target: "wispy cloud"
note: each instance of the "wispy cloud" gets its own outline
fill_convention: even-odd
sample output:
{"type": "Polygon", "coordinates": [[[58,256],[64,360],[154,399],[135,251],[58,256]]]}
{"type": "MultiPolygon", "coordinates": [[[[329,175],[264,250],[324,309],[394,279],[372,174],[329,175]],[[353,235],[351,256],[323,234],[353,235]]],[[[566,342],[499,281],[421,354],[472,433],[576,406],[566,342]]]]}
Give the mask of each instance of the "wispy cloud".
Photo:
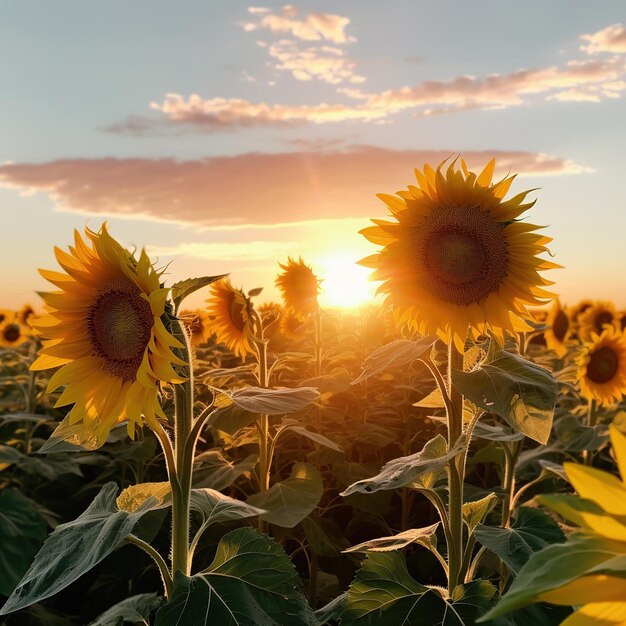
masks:
{"type": "Polygon", "coordinates": [[[283,39],[270,45],[268,49],[269,56],[279,62],[274,66],[277,70],[290,72],[296,80],[307,81],[316,78],[331,84],[336,84],[346,81],[353,83],[361,83],[365,81],[364,77],[355,73],[356,64],[351,60],[346,58],[342,49],[328,46],[311,46],[303,49],[294,41],[283,39]]]}
{"type": "Polygon", "coordinates": [[[626,53],[626,27],[620,23],[616,23],[594,33],[581,35],[581,39],[586,42],[581,49],[590,54],[595,54],[601,52],[618,53],[626,53]]]}
{"type": "MultiPolygon", "coordinates": [[[[216,157],[187,161],[168,159],[98,159],[64,160],[35,164],[6,164],[0,166],[0,186],[14,188],[25,194],[43,192],[50,196],[58,209],[82,214],[134,219],[158,220],[196,228],[232,230],[257,225],[261,227],[315,220],[366,216],[380,207],[372,194],[377,190],[394,191],[404,187],[415,166],[443,161],[456,151],[439,151],[393,150],[368,146],[357,146],[346,150],[267,154],[252,153],[231,157],[216,157]]],[[[486,151],[462,153],[471,167],[481,167],[493,154],[498,160],[499,173],[514,171],[522,174],[543,175],[577,174],[588,170],[565,158],[529,152],[486,151]]]]}
{"type": "Polygon", "coordinates": [[[346,29],[350,22],[349,17],[326,13],[310,13],[300,19],[298,9],[292,5],[284,5],[278,12],[262,7],[252,7],[248,9],[249,13],[257,17],[257,20],[245,22],[241,26],[248,32],[266,29],[274,33],[287,33],[296,38],[303,41],[313,41],[326,40],[338,44],[350,42],[354,39],[346,34],[346,29]]]}
{"type": "Polygon", "coordinates": [[[289,255],[298,250],[300,244],[296,242],[269,240],[254,240],[242,242],[183,242],[173,246],[152,246],[148,248],[149,255],[159,257],[168,257],[185,256],[205,260],[234,261],[255,261],[289,255]]]}

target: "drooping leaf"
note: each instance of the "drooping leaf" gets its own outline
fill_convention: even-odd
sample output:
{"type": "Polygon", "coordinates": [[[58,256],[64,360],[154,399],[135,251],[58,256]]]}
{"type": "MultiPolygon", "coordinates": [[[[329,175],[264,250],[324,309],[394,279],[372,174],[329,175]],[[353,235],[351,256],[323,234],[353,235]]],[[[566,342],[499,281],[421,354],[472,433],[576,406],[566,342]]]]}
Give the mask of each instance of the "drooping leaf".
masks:
{"type": "Polygon", "coordinates": [[[257,414],[278,415],[298,412],[316,400],[319,396],[319,392],[316,388],[306,387],[268,389],[257,387],[247,387],[230,391],[219,390],[226,397],[233,403],[244,410],[257,414]]]}
{"type": "Polygon", "coordinates": [[[566,451],[573,452],[580,452],[586,450],[596,451],[605,444],[609,439],[608,430],[605,424],[600,424],[593,426],[588,426],[582,423],[578,418],[573,415],[565,415],[555,422],[554,429],[557,439],[562,445],[566,451]]]}
{"type": "Polygon", "coordinates": [[[378,626],[383,624],[411,626],[470,626],[476,623],[476,619],[485,612],[491,603],[496,591],[491,583],[479,580],[458,588],[453,599],[446,601],[437,590],[421,585],[410,576],[402,553],[394,552],[368,554],[347,592],[342,605],[341,622],[342,626],[378,626]]]}
{"type": "Polygon", "coordinates": [[[33,502],[16,489],[7,488],[0,491],[0,595],[9,596],[26,571],[35,555],[47,537],[47,524],[33,502]]]}
{"type": "Polygon", "coordinates": [[[195,460],[194,475],[195,480],[194,486],[198,488],[210,488],[219,491],[228,487],[238,478],[243,475],[254,470],[258,461],[258,455],[252,454],[237,463],[226,459],[218,450],[210,450],[197,456],[195,460]]]}
{"type": "Polygon", "coordinates": [[[457,390],[479,407],[497,414],[514,428],[528,437],[542,444],[547,443],[551,431],[554,408],[556,401],[557,383],[549,371],[515,354],[502,351],[496,360],[481,365],[469,372],[453,371],[452,376],[453,383],[457,390]]]}
{"type": "Polygon", "coordinates": [[[438,475],[443,469],[451,458],[459,454],[465,444],[463,439],[459,440],[451,450],[447,452],[447,445],[443,436],[439,434],[427,442],[421,451],[410,456],[394,459],[385,464],[379,473],[374,477],[361,480],[351,485],[339,495],[346,496],[355,493],[373,493],[377,491],[394,489],[417,483],[419,487],[430,487],[436,480],[438,475]]]}
{"type": "Polygon", "coordinates": [[[203,489],[193,489],[191,493],[190,507],[192,511],[198,513],[201,519],[202,524],[206,526],[217,523],[221,523],[238,519],[246,518],[260,515],[265,512],[263,509],[256,508],[245,502],[232,498],[212,489],[205,488],[203,489]]]}
{"type": "Polygon", "coordinates": [[[57,526],[47,539],[24,576],[0,611],[0,615],[7,614],[40,601],[59,592],[95,566],[123,542],[132,531],[135,525],[153,506],[155,500],[148,500],[133,513],[117,510],[115,502],[117,491],[117,485],[111,482],[106,484],[86,510],[76,520],[57,526]]]}
{"type": "Polygon", "coordinates": [[[439,522],[427,527],[407,530],[392,536],[375,538],[361,543],[346,549],[344,552],[387,552],[401,549],[413,543],[418,543],[430,549],[429,545],[433,536],[434,536],[439,525],[439,522]]]}
{"type": "Polygon", "coordinates": [[[517,514],[517,518],[510,528],[491,527],[479,524],[475,531],[476,539],[506,563],[513,573],[517,574],[531,556],[549,545],[565,541],[565,536],[554,520],[540,510],[526,507],[519,507],[517,514]]]}
{"type": "Polygon", "coordinates": [[[151,613],[161,605],[163,598],[156,593],[146,593],[132,596],[121,601],[103,613],[94,621],[89,624],[89,626],[122,626],[126,623],[141,624],[149,626],[151,613]]]}
{"type": "Polygon", "coordinates": [[[363,371],[351,384],[357,384],[392,367],[397,367],[408,364],[416,360],[424,354],[436,341],[436,337],[430,336],[425,336],[416,341],[402,339],[393,341],[372,352],[365,360],[362,366],[363,371]]]}
{"type": "Polygon", "coordinates": [[[286,528],[293,528],[316,508],[323,494],[323,484],[321,475],[315,467],[306,463],[295,463],[292,469],[291,476],[283,481],[275,484],[267,491],[249,496],[247,500],[249,505],[268,511],[260,517],[270,523],[286,528]]]}
{"type": "Polygon", "coordinates": [[[190,578],[177,571],[175,576],[172,600],[158,610],[155,626],[170,626],[177,624],[188,626],[314,626],[316,622],[301,590],[301,585],[293,565],[282,549],[272,539],[249,528],[241,528],[226,534],[220,541],[214,561],[206,570],[190,578]]]}
{"type": "Polygon", "coordinates": [[[582,534],[577,534],[570,537],[567,542],[550,545],[532,556],[521,569],[509,590],[495,607],[479,621],[492,619],[510,611],[537,601],[542,593],[558,588],[585,575],[604,574],[623,577],[626,566],[626,557],[624,553],[624,543],[582,534]]]}
{"type": "Polygon", "coordinates": [[[228,274],[216,276],[207,276],[195,278],[191,278],[180,281],[173,284],[170,291],[172,299],[174,303],[174,310],[177,312],[183,300],[196,291],[228,276],[228,274]]]}
{"type": "Polygon", "coordinates": [[[344,451],[340,446],[323,435],[309,430],[294,420],[284,419],[276,436],[277,439],[280,434],[287,432],[293,432],[305,437],[321,445],[340,453],[344,451]]]}

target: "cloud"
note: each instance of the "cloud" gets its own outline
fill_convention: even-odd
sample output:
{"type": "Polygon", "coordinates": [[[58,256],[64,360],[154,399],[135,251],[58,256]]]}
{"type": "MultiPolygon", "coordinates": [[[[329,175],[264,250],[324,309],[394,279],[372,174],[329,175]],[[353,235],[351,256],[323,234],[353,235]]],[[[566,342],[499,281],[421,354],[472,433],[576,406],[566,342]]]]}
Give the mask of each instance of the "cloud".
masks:
{"type": "MultiPolygon", "coordinates": [[[[206,99],[196,94],[187,97],[174,93],[167,94],[162,102],[150,102],[151,109],[162,114],[161,119],[134,117],[108,127],[107,131],[134,135],[147,134],[161,127],[184,131],[218,132],[255,127],[274,127],[354,121],[379,123],[402,111],[412,111],[417,115],[430,115],[467,111],[476,109],[489,110],[524,105],[540,95],[547,100],[597,102],[621,96],[625,89],[626,61],[617,55],[607,59],[571,60],[564,65],[540,69],[525,69],[506,74],[493,74],[482,77],[461,76],[445,81],[424,81],[416,85],[369,94],[356,87],[339,87],[338,92],[348,98],[348,102],[295,105],[254,102],[241,98],[214,97],[206,99]]],[[[326,58],[317,56],[317,52],[308,54],[280,43],[271,47],[274,56],[280,60],[281,69],[290,71],[301,80],[317,77],[331,82],[354,81],[353,63],[326,49],[326,58]],[[338,62],[334,66],[328,59],[338,62]]]]}
{"type": "Polygon", "coordinates": [[[589,54],[594,54],[599,52],[620,53],[626,53],[626,27],[620,23],[616,23],[594,33],[581,35],[581,40],[588,42],[580,48],[589,54]]]}
{"type": "MultiPolygon", "coordinates": [[[[235,230],[255,225],[261,228],[312,220],[362,217],[383,209],[373,195],[378,191],[394,191],[405,187],[410,181],[414,167],[426,162],[437,163],[451,156],[455,151],[439,151],[393,150],[368,146],[354,146],[346,150],[289,152],[276,154],[249,153],[231,157],[216,157],[187,161],[168,159],[93,159],[61,160],[37,164],[5,164],[0,166],[0,186],[14,188],[25,194],[40,192],[49,194],[57,209],[81,214],[167,222],[198,229],[235,230]]],[[[462,153],[470,167],[480,168],[492,155],[497,157],[500,175],[509,171],[537,175],[577,174],[588,170],[569,160],[539,153],[523,152],[487,151],[462,153]]]]}
{"type": "Polygon", "coordinates": [[[346,81],[353,83],[365,82],[365,78],[354,73],[356,63],[344,56],[343,50],[333,47],[325,46],[317,47],[313,46],[302,49],[293,41],[284,39],[272,44],[268,50],[270,56],[279,62],[274,66],[277,70],[290,72],[296,80],[307,81],[316,78],[332,84],[336,84],[346,81]]]}
{"type": "Polygon", "coordinates": [[[298,10],[292,5],[286,5],[278,12],[272,12],[266,8],[251,7],[247,10],[252,14],[261,17],[256,21],[242,23],[243,29],[248,32],[264,29],[268,29],[274,33],[287,33],[296,38],[303,41],[313,41],[326,40],[338,44],[348,43],[355,40],[346,34],[345,30],[351,21],[347,17],[326,13],[309,13],[302,19],[298,19],[298,10]]]}

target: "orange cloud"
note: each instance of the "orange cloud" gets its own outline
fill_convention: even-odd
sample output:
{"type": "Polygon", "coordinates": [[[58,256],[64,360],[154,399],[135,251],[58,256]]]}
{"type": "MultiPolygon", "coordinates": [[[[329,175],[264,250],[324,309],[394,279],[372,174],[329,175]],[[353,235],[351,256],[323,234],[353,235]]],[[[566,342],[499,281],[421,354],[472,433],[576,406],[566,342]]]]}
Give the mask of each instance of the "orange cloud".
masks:
{"type": "MultiPolygon", "coordinates": [[[[426,162],[437,163],[449,157],[455,151],[404,151],[364,146],[355,146],[342,151],[309,151],[274,154],[250,153],[232,157],[216,157],[187,161],[168,159],[96,159],[62,160],[38,164],[6,164],[0,166],[0,186],[16,188],[23,193],[44,192],[52,198],[58,209],[92,215],[165,221],[200,228],[231,230],[253,225],[265,228],[302,221],[366,216],[380,207],[373,194],[379,191],[396,191],[410,182],[413,168],[426,162]]],[[[509,171],[535,175],[576,174],[587,170],[569,160],[539,153],[525,152],[488,151],[462,153],[471,167],[481,167],[492,155],[497,157],[500,175],[509,171]]]]}
{"type": "Polygon", "coordinates": [[[594,54],[599,52],[620,53],[626,53],[626,27],[620,23],[616,23],[594,33],[581,35],[581,39],[589,43],[581,46],[581,49],[590,54],[594,54]]]}
{"type": "Polygon", "coordinates": [[[300,40],[307,41],[316,41],[324,39],[339,44],[350,42],[354,39],[347,36],[345,30],[350,22],[349,18],[333,14],[323,13],[310,13],[303,19],[298,19],[298,10],[292,5],[285,5],[277,14],[263,7],[251,7],[247,10],[252,14],[261,17],[257,21],[247,22],[241,25],[248,32],[266,28],[275,33],[288,33],[300,40]]]}

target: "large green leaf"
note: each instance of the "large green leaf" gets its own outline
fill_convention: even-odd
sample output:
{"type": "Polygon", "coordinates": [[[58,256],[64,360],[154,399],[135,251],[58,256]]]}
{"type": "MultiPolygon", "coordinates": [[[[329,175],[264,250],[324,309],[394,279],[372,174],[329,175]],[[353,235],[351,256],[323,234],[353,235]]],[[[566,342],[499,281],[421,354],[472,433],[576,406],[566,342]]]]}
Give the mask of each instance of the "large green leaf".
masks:
{"type": "Polygon", "coordinates": [[[270,523],[286,528],[293,528],[316,508],[323,494],[323,484],[321,475],[315,467],[306,463],[295,463],[292,469],[291,476],[285,480],[275,484],[267,491],[250,496],[247,500],[247,504],[268,511],[260,517],[270,523]]]}
{"type": "Polygon", "coordinates": [[[237,463],[228,460],[217,450],[210,450],[199,455],[195,458],[194,473],[194,487],[201,488],[211,488],[219,491],[228,487],[241,476],[254,470],[258,461],[258,455],[252,454],[237,463]]]}
{"type": "Polygon", "coordinates": [[[279,428],[275,436],[275,440],[282,434],[288,432],[294,432],[332,450],[341,453],[343,452],[342,448],[337,444],[323,435],[319,433],[308,430],[298,422],[292,419],[283,419],[279,428]]]}
{"type": "Polygon", "coordinates": [[[28,455],[23,453],[12,446],[0,445],[0,467],[5,466],[15,465],[20,472],[51,482],[55,480],[60,476],[70,474],[82,477],[82,472],[79,465],[75,459],[64,454],[51,454],[45,458],[41,458],[35,455],[28,455]]]}
{"type": "Polygon", "coordinates": [[[26,571],[33,558],[47,537],[47,523],[37,509],[35,503],[27,498],[14,488],[0,489],[0,595],[9,596],[26,571]]]}
{"type": "Polygon", "coordinates": [[[451,450],[447,452],[447,445],[443,436],[439,434],[427,442],[421,451],[410,456],[394,459],[385,464],[379,473],[374,477],[361,480],[352,484],[339,495],[346,496],[356,493],[373,493],[380,490],[390,490],[420,482],[415,486],[430,487],[451,458],[459,454],[465,444],[463,439],[459,440],[451,450]]]}
{"type": "Polygon", "coordinates": [[[513,573],[517,574],[531,556],[549,545],[565,541],[565,536],[554,520],[540,510],[526,507],[519,507],[515,521],[510,528],[491,527],[480,524],[476,527],[475,536],[479,542],[493,552],[506,563],[513,573]]]}
{"type": "Polygon", "coordinates": [[[363,371],[351,384],[357,384],[372,376],[380,373],[390,368],[406,365],[416,360],[424,354],[436,341],[436,337],[430,336],[425,336],[416,341],[402,339],[393,341],[372,352],[365,360],[362,365],[363,371]]]}
{"type": "Polygon", "coordinates": [[[178,312],[180,305],[184,299],[196,291],[213,283],[229,275],[224,273],[224,275],[197,277],[199,278],[190,278],[174,283],[171,288],[171,296],[174,303],[175,312],[178,312]]]}
{"type": "Polygon", "coordinates": [[[188,626],[312,626],[316,623],[313,614],[302,593],[299,579],[292,563],[282,549],[272,539],[249,528],[241,528],[226,534],[219,543],[214,561],[206,570],[190,578],[177,571],[175,576],[172,600],[158,611],[155,626],[170,626],[177,624],[188,626]]]}
{"type": "Polygon", "coordinates": [[[453,383],[457,390],[473,403],[486,410],[495,413],[505,420],[514,428],[530,438],[542,444],[546,444],[550,435],[557,391],[557,383],[549,371],[515,354],[502,351],[494,361],[483,364],[468,372],[453,370],[452,375],[453,383]]]}
{"type": "Polygon", "coordinates": [[[190,509],[199,515],[202,525],[206,527],[212,524],[226,522],[256,516],[266,512],[262,509],[257,508],[245,502],[232,498],[212,489],[205,488],[191,490],[190,509]]]}
{"type": "Polygon", "coordinates": [[[57,593],[69,585],[91,569],[101,561],[125,540],[141,517],[153,508],[154,500],[148,500],[134,512],[121,511],[116,508],[117,485],[111,482],[106,484],[86,510],[76,520],[57,526],[45,542],[30,567],[1,610],[0,615],[7,614],[40,601],[57,593]]]}
{"type": "Polygon", "coordinates": [[[162,604],[162,597],[155,593],[146,593],[132,596],[118,603],[99,616],[95,621],[91,622],[89,626],[122,626],[126,623],[141,624],[149,626],[150,622],[150,614],[162,604]]]}
{"type": "Polygon", "coordinates": [[[626,556],[623,542],[616,542],[601,538],[582,534],[575,534],[566,542],[549,546],[532,556],[520,570],[510,589],[501,600],[483,619],[491,619],[507,612],[537,601],[542,593],[558,588],[586,575],[603,574],[619,576],[623,577],[626,570],[626,556]]]}
{"type": "Polygon", "coordinates": [[[410,626],[469,626],[475,624],[476,620],[489,606],[496,591],[491,583],[484,581],[476,581],[456,590],[454,600],[445,600],[437,590],[420,584],[409,575],[403,555],[397,552],[369,553],[363,562],[342,603],[343,609],[341,620],[342,626],[379,626],[383,624],[410,626]]]}
{"type": "Polygon", "coordinates": [[[244,410],[257,414],[278,415],[298,412],[309,405],[319,397],[319,391],[311,387],[283,388],[267,389],[259,387],[247,387],[229,391],[219,390],[223,398],[244,410]]]}

